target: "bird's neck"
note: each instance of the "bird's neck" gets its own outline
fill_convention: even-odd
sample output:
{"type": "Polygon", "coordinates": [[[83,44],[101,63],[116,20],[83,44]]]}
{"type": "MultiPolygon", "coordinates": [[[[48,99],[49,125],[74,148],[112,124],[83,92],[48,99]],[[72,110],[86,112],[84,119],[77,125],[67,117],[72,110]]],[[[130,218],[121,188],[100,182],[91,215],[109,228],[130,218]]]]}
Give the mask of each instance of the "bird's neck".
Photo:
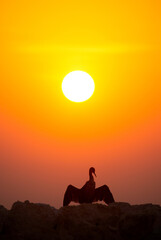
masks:
{"type": "Polygon", "coordinates": [[[94,181],[94,177],[93,177],[92,173],[89,173],[89,179],[90,181],[94,181]]]}

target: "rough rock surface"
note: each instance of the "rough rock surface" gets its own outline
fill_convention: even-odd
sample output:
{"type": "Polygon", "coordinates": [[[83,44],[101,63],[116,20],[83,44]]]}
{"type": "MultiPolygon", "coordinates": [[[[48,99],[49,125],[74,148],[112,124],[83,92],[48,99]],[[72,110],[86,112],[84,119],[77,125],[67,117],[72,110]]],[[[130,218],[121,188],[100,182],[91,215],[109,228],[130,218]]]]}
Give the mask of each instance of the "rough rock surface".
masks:
{"type": "Polygon", "coordinates": [[[23,202],[15,202],[9,211],[2,206],[0,206],[0,239],[3,240],[77,240],[96,240],[94,239],[103,240],[145,240],[161,240],[161,206],[149,204],[139,205],[131,205],[127,203],[113,203],[108,206],[100,204],[84,204],[77,206],[73,206],[63,207],[57,210],[55,208],[45,204],[36,204],[27,201],[23,202]]]}

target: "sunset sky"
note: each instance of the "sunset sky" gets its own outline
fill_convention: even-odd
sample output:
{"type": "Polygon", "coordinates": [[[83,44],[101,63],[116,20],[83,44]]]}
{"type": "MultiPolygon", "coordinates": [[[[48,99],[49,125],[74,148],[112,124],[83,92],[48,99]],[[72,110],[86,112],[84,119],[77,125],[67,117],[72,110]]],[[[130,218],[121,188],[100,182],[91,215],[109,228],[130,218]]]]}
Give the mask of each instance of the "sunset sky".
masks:
{"type": "Polygon", "coordinates": [[[16,200],[46,203],[58,208],[62,206],[63,196],[68,183],[80,188],[88,179],[88,171],[91,166],[95,167],[97,176],[96,181],[96,186],[107,184],[110,188],[116,201],[134,204],[148,203],[161,204],[161,62],[161,2],[146,0],[83,1],[23,0],[3,0],[0,4],[0,56],[0,197],[0,203],[9,209],[16,200]],[[84,71],[91,75],[95,83],[95,90],[93,96],[87,101],[80,103],[71,102],[64,97],[61,86],[64,77],[70,72],[76,70],[84,71]]]}

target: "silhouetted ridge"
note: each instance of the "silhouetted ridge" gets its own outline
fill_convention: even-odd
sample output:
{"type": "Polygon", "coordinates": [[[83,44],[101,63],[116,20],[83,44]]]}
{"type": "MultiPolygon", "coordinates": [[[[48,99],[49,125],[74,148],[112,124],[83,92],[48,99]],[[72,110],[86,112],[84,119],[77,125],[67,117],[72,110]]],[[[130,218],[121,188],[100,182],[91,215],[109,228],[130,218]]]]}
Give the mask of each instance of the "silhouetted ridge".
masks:
{"type": "Polygon", "coordinates": [[[49,205],[43,204],[36,204],[25,201],[24,203],[20,202],[14,203],[10,211],[1,206],[0,207],[0,240],[64,240],[68,239],[75,240],[120,240],[161,240],[161,206],[149,204],[131,206],[129,203],[113,203],[108,205],[96,204],[83,204],[76,206],[71,206],[63,207],[57,210],[49,205]]]}

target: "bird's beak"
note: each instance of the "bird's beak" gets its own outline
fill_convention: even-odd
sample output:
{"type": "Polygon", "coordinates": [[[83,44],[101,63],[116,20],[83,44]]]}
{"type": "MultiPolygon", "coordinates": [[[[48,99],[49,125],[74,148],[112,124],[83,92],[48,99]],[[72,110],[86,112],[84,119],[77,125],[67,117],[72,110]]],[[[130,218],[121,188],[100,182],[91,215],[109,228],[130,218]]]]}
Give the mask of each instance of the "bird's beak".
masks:
{"type": "Polygon", "coordinates": [[[95,173],[94,172],[95,177],[97,177],[95,173]]]}

